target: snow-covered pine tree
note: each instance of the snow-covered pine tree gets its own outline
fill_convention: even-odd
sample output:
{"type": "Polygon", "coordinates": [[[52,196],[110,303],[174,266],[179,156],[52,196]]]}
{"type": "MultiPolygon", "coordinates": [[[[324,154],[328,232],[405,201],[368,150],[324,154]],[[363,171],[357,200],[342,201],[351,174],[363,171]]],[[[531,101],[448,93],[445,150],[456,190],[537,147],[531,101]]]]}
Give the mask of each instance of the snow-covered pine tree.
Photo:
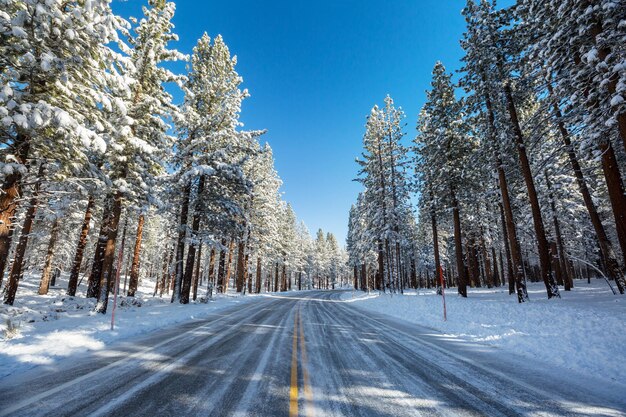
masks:
{"type": "MultiPolygon", "coordinates": [[[[85,167],[89,168],[88,155],[91,150],[103,151],[105,147],[102,135],[104,128],[101,108],[110,101],[111,92],[121,87],[121,79],[106,70],[120,58],[107,44],[118,41],[118,31],[124,27],[124,21],[112,13],[108,0],[93,0],[84,4],[55,1],[28,2],[7,0],[2,2],[0,25],[3,41],[0,45],[1,66],[0,81],[1,154],[2,191],[0,195],[0,274],[4,271],[13,232],[12,220],[17,207],[17,196],[24,194],[21,180],[28,170],[45,175],[45,161],[56,161],[65,172],[84,172],[85,167]]],[[[23,254],[20,244],[13,264],[4,303],[12,304],[22,272],[23,254]]],[[[26,211],[33,214],[38,202],[36,198],[30,198],[26,211]]],[[[26,244],[28,236],[22,232],[21,240],[26,244]]]]}
{"type": "Polygon", "coordinates": [[[400,274],[401,267],[402,225],[405,221],[408,211],[408,180],[406,176],[407,149],[401,142],[404,135],[403,128],[404,114],[401,109],[396,109],[392,99],[387,95],[384,108],[374,106],[368,117],[363,141],[364,147],[363,160],[356,160],[361,168],[358,181],[362,183],[366,190],[363,195],[365,200],[364,205],[370,213],[372,221],[368,230],[376,242],[378,253],[378,287],[382,289],[399,290],[401,281],[400,274]]]}
{"type": "Polygon", "coordinates": [[[242,79],[235,70],[237,59],[231,56],[227,46],[219,34],[212,42],[208,35],[204,34],[194,49],[188,80],[184,85],[185,101],[181,110],[182,116],[178,123],[179,137],[175,162],[178,170],[173,179],[183,186],[183,194],[178,196],[180,203],[180,226],[176,254],[176,280],[172,301],[188,302],[191,282],[191,268],[194,263],[198,234],[202,216],[205,225],[215,237],[232,239],[244,233],[246,221],[245,217],[252,190],[252,183],[244,176],[243,163],[258,150],[257,137],[264,132],[239,131],[239,115],[243,99],[248,96],[247,90],[239,90],[242,79]],[[182,265],[186,238],[192,239],[187,254],[187,266],[182,265]],[[193,220],[190,229],[187,224],[190,207],[193,211],[193,220]]]}
{"type": "MultiPolygon", "coordinates": [[[[431,205],[448,207],[452,208],[459,294],[466,298],[468,281],[465,271],[461,224],[461,201],[471,198],[474,179],[471,174],[471,166],[468,161],[474,146],[463,112],[463,104],[455,98],[453,84],[442,63],[437,62],[433,70],[432,89],[427,92],[427,101],[421,111],[416,141],[419,154],[417,171],[421,174],[421,192],[431,200],[431,205]]],[[[433,236],[436,236],[436,225],[433,226],[433,236]]],[[[440,274],[439,269],[435,274],[440,274]]]]}
{"type": "MultiPolygon", "coordinates": [[[[105,210],[89,283],[90,295],[98,298],[94,311],[106,313],[109,289],[111,284],[118,228],[124,200],[143,206],[148,202],[148,195],[155,185],[155,178],[163,173],[173,142],[172,138],[166,133],[169,128],[165,118],[174,116],[175,109],[171,102],[171,95],[165,91],[164,83],[177,82],[180,78],[161,66],[163,62],[180,60],[186,58],[177,51],[168,49],[169,42],[177,40],[177,36],[172,32],[174,27],[171,21],[175,12],[175,3],[160,0],[151,0],[148,6],[142,8],[144,16],[139,22],[129,40],[131,48],[124,51],[129,55],[130,61],[125,74],[130,88],[125,96],[117,98],[118,105],[110,120],[115,130],[109,135],[107,152],[103,168],[111,185],[105,198],[105,210]]],[[[137,284],[131,281],[131,295],[137,284]]]]}
{"type": "Polygon", "coordinates": [[[618,2],[610,1],[591,2],[587,0],[575,0],[566,2],[522,0],[516,9],[517,16],[523,23],[522,28],[528,35],[526,45],[531,65],[541,70],[545,78],[547,97],[560,134],[565,145],[568,156],[600,246],[600,252],[610,276],[624,287],[624,281],[612,245],[599,216],[580,164],[580,155],[576,153],[576,144],[584,150],[594,150],[594,158],[600,161],[608,192],[608,197],[622,254],[626,258],[626,200],[622,175],[613,144],[621,140],[626,148],[626,106],[624,98],[626,94],[626,57],[624,27],[626,11],[618,2]]]}

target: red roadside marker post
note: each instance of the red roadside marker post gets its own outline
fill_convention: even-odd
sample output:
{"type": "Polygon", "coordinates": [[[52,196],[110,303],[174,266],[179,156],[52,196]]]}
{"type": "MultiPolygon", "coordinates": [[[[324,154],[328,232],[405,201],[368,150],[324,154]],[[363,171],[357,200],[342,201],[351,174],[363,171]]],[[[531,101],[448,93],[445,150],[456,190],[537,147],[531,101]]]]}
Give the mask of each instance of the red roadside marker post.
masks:
{"type": "Polygon", "coordinates": [[[443,313],[444,321],[447,321],[446,300],[445,302],[445,288],[442,269],[440,266],[439,270],[439,274],[443,303],[443,313]]]}

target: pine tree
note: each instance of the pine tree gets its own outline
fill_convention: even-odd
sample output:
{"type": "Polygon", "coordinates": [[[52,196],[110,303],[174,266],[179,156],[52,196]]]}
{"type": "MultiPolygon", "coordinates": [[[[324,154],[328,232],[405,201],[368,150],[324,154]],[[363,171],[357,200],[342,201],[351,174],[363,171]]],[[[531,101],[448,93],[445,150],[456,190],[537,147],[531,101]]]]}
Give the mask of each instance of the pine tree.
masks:
{"type": "MultiPolygon", "coordinates": [[[[163,62],[184,59],[183,55],[174,50],[167,49],[168,43],[177,39],[171,21],[175,11],[175,4],[156,0],[150,2],[148,7],[143,8],[144,17],[136,27],[129,41],[132,48],[128,52],[131,64],[127,68],[125,76],[133,81],[127,94],[117,99],[122,102],[110,118],[112,126],[118,127],[109,137],[104,170],[111,185],[107,193],[99,240],[100,246],[96,251],[90,278],[90,295],[98,297],[95,312],[106,313],[109,290],[111,283],[118,227],[124,199],[133,202],[146,202],[147,193],[154,185],[154,178],[163,173],[165,163],[173,140],[165,133],[169,128],[164,119],[167,115],[173,116],[174,108],[171,104],[171,96],[164,89],[164,83],[178,81],[178,77],[160,66],[163,62]]],[[[131,292],[137,284],[131,281],[131,292]]]]}
{"type": "MultiPolygon", "coordinates": [[[[118,55],[106,45],[118,40],[118,32],[124,25],[123,20],[112,14],[108,1],[92,1],[87,4],[51,2],[27,2],[6,0],[3,4],[0,25],[4,41],[0,45],[1,67],[0,76],[0,105],[2,156],[0,163],[2,190],[0,197],[0,275],[5,268],[13,230],[12,221],[18,205],[17,197],[22,194],[22,178],[31,168],[29,161],[38,161],[40,168],[47,161],[56,161],[65,172],[77,174],[89,166],[88,155],[91,150],[103,151],[105,145],[102,135],[104,128],[101,107],[110,102],[111,92],[121,87],[121,78],[107,71],[111,62],[118,62],[118,55]]],[[[5,303],[12,304],[21,274],[21,264],[17,261],[12,268],[5,303]]],[[[26,245],[29,236],[23,233],[20,239],[26,245]]],[[[34,214],[35,206],[28,206],[27,211],[34,214]]],[[[37,204],[36,199],[30,199],[31,203],[37,204]]]]}
{"type": "MultiPolygon", "coordinates": [[[[468,159],[472,151],[472,138],[464,118],[462,103],[455,98],[450,74],[446,74],[443,64],[438,61],[433,70],[432,90],[427,93],[427,101],[420,115],[417,141],[419,156],[418,170],[422,175],[422,193],[432,199],[431,205],[447,206],[452,209],[453,217],[457,272],[459,277],[458,288],[459,294],[466,298],[468,281],[465,272],[461,224],[461,200],[471,197],[473,179],[469,167],[468,159]]],[[[433,226],[433,236],[436,237],[436,225],[433,226]]],[[[436,263],[439,254],[435,251],[436,263]]]]}
{"type": "Polygon", "coordinates": [[[173,178],[183,186],[179,235],[177,246],[175,287],[172,301],[188,302],[191,282],[191,269],[194,262],[201,217],[204,217],[204,224],[218,236],[241,236],[245,228],[245,210],[249,205],[252,183],[244,176],[243,163],[259,149],[255,138],[263,132],[238,131],[241,103],[249,92],[239,89],[242,79],[235,70],[237,59],[231,55],[221,36],[216,37],[213,42],[205,33],[194,49],[188,80],[184,87],[186,96],[182,109],[183,116],[178,123],[180,141],[175,159],[179,170],[173,178]],[[192,189],[195,184],[195,204],[191,229],[187,227],[189,209],[192,203],[192,189]],[[193,239],[187,254],[187,268],[183,264],[184,246],[186,237],[193,239]]]}

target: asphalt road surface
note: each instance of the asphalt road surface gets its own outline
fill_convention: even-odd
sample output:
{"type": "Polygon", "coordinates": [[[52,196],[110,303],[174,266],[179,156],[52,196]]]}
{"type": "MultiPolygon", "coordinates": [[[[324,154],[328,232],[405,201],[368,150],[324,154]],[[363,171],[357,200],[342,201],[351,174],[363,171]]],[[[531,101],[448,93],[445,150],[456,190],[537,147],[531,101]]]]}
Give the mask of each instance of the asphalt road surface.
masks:
{"type": "Polygon", "coordinates": [[[37,369],[0,381],[0,416],[158,416],[452,416],[582,415],[605,416],[626,415],[626,394],[621,386],[609,384],[603,380],[584,380],[561,370],[550,369],[539,362],[515,357],[502,350],[445,336],[431,329],[365,312],[349,302],[340,302],[338,291],[312,291],[280,296],[267,296],[196,321],[164,329],[146,336],[114,345],[107,350],[60,362],[45,370],[37,369]]]}

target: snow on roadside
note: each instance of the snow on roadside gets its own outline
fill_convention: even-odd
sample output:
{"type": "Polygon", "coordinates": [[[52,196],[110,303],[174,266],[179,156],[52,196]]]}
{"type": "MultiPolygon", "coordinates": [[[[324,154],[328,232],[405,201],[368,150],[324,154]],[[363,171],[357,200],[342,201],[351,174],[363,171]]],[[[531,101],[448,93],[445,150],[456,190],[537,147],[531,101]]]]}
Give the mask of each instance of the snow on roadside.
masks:
{"type": "MultiPolygon", "coordinates": [[[[84,299],[85,288],[83,283],[77,292],[81,296],[73,297],[66,296],[67,276],[62,276],[57,286],[51,288],[47,296],[37,296],[38,276],[26,276],[20,285],[14,307],[0,304],[0,379],[12,374],[19,373],[40,365],[49,365],[60,359],[78,354],[105,349],[108,344],[119,340],[123,340],[177,323],[202,318],[219,310],[254,299],[254,296],[218,295],[209,303],[193,302],[188,305],[172,304],[169,297],[152,297],[154,282],[143,280],[135,298],[118,297],[118,305],[115,315],[115,329],[110,331],[112,298],[106,315],[93,313],[94,299],[84,299]],[[8,320],[18,326],[16,336],[8,339],[4,336],[8,320]]],[[[198,291],[198,299],[205,291],[198,291]]]]}
{"type": "Polygon", "coordinates": [[[388,315],[435,329],[447,335],[499,347],[507,352],[532,358],[587,374],[605,377],[626,384],[626,371],[623,366],[626,361],[626,326],[623,321],[626,316],[626,296],[613,295],[605,281],[599,280],[585,281],[576,281],[572,292],[561,292],[562,300],[547,300],[542,282],[528,285],[531,302],[519,305],[516,301],[515,295],[509,296],[506,288],[482,289],[470,289],[467,299],[460,298],[452,288],[446,295],[448,321],[443,321],[442,299],[431,290],[411,291],[404,295],[344,293],[342,299],[367,310],[388,315]]]}

